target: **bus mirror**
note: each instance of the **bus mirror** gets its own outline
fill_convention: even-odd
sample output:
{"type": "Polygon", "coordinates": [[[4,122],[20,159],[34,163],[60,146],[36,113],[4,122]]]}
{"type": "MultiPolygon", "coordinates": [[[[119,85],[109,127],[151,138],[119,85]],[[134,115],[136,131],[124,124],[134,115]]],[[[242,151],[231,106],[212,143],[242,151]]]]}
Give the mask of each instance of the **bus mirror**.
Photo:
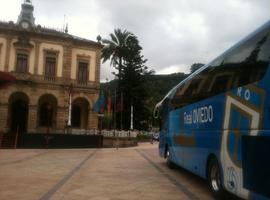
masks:
{"type": "Polygon", "coordinates": [[[159,114],[158,110],[156,108],[153,113],[153,116],[156,120],[158,118],[159,114]]]}
{"type": "Polygon", "coordinates": [[[155,119],[159,119],[158,118],[160,114],[159,111],[160,107],[156,106],[154,109],[153,116],[155,119]]]}

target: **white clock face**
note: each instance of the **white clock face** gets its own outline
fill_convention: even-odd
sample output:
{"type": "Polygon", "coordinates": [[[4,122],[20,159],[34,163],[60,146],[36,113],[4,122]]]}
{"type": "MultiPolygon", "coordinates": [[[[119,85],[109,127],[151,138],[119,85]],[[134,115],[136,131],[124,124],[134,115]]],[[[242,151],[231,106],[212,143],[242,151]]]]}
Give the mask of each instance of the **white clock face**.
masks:
{"type": "Polygon", "coordinates": [[[22,22],[21,24],[22,28],[26,29],[29,28],[29,23],[27,22],[22,22]]]}

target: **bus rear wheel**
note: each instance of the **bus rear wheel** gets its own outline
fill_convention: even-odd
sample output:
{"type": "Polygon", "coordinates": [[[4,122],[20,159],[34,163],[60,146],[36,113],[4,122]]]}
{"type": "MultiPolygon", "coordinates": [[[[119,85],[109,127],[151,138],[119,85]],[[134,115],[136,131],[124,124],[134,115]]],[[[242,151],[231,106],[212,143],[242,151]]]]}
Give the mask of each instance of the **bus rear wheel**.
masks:
{"type": "Polygon", "coordinates": [[[222,199],[224,195],[224,189],[222,185],[221,178],[221,173],[219,165],[217,159],[211,159],[208,165],[208,183],[211,190],[214,195],[214,197],[218,199],[222,199]]]}

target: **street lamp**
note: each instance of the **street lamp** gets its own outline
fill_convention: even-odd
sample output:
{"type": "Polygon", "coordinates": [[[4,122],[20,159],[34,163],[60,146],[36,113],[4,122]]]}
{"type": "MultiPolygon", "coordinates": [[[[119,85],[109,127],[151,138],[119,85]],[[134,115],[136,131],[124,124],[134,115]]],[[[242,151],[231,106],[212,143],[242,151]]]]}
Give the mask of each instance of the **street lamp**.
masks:
{"type": "Polygon", "coordinates": [[[69,102],[68,117],[67,126],[70,127],[71,127],[71,122],[72,108],[72,97],[73,89],[73,85],[71,84],[69,88],[69,102]]]}

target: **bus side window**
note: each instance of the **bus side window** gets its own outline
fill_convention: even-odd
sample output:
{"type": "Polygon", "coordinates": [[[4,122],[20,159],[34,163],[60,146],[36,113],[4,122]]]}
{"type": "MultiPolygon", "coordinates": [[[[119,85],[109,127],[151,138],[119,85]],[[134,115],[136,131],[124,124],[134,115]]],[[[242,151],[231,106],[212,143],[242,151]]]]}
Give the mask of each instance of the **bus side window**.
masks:
{"type": "Polygon", "coordinates": [[[210,92],[213,94],[217,94],[225,92],[229,89],[230,89],[230,87],[232,80],[232,75],[221,74],[221,75],[216,76],[211,85],[210,92]]]}
{"type": "Polygon", "coordinates": [[[171,103],[173,107],[173,109],[177,109],[183,107],[185,104],[184,97],[183,92],[184,94],[184,88],[186,84],[185,84],[181,86],[177,89],[177,90],[172,100],[171,99],[171,103]]]}
{"type": "Polygon", "coordinates": [[[213,85],[213,81],[215,77],[217,72],[218,72],[217,67],[218,66],[215,66],[220,64],[222,59],[218,59],[220,60],[215,61],[215,63],[207,68],[207,69],[202,72],[201,76],[204,77],[204,78],[201,84],[199,89],[198,94],[201,98],[202,99],[208,98],[209,97],[213,95],[211,92],[211,85],[213,85]]]}
{"type": "Polygon", "coordinates": [[[233,86],[236,88],[252,83],[256,82],[262,79],[266,72],[269,62],[270,38],[269,29],[262,32],[254,38],[251,38],[246,42],[233,50],[227,54],[224,62],[226,66],[230,66],[230,68],[234,68],[235,72],[235,78],[233,86]]]}
{"type": "Polygon", "coordinates": [[[185,97],[187,95],[196,95],[198,93],[198,89],[201,81],[201,79],[196,79],[192,80],[189,84],[189,85],[186,89],[184,93],[185,97]]]}
{"type": "Polygon", "coordinates": [[[261,80],[262,79],[264,75],[266,70],[265,69],[261,69],[260,71],[259,69],[254,77],[255,78],[254,81],[261,80]]]}
{"type": "Polygon", "coordinates": [[[174,110],[190,104],[230,90],[231,89],[259,81],[263,78],[267,70],[269,64],[270,40],[270,30],[266,29],[254,37],[249,38],[248,40],[215,60],[203,70],[181,86],[178,89],[171,101],[174,110]]]}

